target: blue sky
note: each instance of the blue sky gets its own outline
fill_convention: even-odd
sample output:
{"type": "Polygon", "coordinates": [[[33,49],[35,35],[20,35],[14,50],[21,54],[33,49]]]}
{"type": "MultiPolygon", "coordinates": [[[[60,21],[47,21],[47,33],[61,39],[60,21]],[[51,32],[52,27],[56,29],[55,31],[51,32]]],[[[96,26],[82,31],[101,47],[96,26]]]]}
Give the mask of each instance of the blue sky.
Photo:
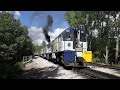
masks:
{"type": "Polygon", "coordinates": [[[65,21],[64,17],[65,11],[14,11],[11,13],[14,13],[15,17],[15,18],[20,19],[21,24],[27,26],[28,28],[29,35],[33,41],[33,43],[41,44],[45,38],[42,32],[42,28],[47,24],[47,15],[48,15],[52,16],[53,20],[52,29],[52,33],[51,30],[48,34],[50,35],[51,39],[51,41],[55,38],[64,30],[68,27],[70,26],[68,25],[67,21],[65,21]],[[38,16],[40,17],[35,17],[38,16]]]}
{"type": "Polygon", "coordinates": [[[22,24],[27,26],[29,28],[32,26],[43,27],[46,23],[46,18],[47,20],[46,16],[48,15],[51,15],[53,18],[53,23],[52,27],[53,31],[57,28],[64,28],[68,27],[68,25],[67,21],[64,20],[64,17],[65,11],[20,11],[20,15],[21,14],[19,18],[22,24]],[[38,18],[34,18],[32,21],[32,15],[34,15],[34,13],[37,13],[45,16],[41,16],[38,18]]]}

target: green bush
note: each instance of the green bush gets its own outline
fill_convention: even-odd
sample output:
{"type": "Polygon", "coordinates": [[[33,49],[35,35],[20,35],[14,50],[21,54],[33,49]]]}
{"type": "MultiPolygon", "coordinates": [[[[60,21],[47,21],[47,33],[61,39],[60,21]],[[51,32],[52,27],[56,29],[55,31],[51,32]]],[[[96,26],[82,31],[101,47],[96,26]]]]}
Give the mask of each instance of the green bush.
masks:
{"type": "Polygon", "coordinates": [[[24,64],[21,62],[17,62],[14,66],[14,68],[20,69],[24,69],[24,64]]]}
{"type": "Polygon", "coordinates": [[[97,57],[95,58],[93,58],[93,63],[100,63],[102,61],[97,57]]]}
{"type": "Polygon", "coordinates": [[[1,79],[5,79],[9,78],[9,79],[13,78],[19,74],[22,73],[22,72],[24,68],[24,64],[21,62],[14,63],[12,62],[3,62],[5,63],[0,63],[0,77],[1,79]]]}

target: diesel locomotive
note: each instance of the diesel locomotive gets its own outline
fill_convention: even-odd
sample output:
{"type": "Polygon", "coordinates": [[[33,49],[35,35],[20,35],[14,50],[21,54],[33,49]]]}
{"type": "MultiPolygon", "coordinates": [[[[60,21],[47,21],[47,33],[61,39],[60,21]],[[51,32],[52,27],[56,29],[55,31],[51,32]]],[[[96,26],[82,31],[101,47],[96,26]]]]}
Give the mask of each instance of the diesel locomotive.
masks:
{"type": "Polygon", "coordinates": [[[85,30],[81,28],[74,28],[70,27],[66,29],[61,33],[51,42],[45,46],[44,47],[41,51],[40,53],[41,57],[51,60],[56,60],[56,61],[61,63],[66,66],[70,66],[77,67],[86,66],[86,63],[92,62],[92,51],[88,51],[87,48],[88,47],[87,42],[87,34],[85,30]]]}

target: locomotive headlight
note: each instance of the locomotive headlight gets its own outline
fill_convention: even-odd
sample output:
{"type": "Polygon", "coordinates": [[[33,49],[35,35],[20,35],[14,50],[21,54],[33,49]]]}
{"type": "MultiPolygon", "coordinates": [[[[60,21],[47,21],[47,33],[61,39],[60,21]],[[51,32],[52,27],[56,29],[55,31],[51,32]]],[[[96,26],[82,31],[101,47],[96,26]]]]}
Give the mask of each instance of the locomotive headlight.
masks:
{"type": "Polygon", "coordinates": [[[71,45],[71,43],[68,43],[68,47],[72,46],[71,45]]]}

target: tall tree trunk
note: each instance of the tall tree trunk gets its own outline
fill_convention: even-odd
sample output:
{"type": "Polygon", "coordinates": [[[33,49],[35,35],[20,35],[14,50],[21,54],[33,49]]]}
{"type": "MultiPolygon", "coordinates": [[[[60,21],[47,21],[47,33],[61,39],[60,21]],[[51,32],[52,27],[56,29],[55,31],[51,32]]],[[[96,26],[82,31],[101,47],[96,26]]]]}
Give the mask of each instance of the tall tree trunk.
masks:
{"type": "Polygon", "coordinates": [[[108,46],[106,44],[106,54],[105,59],[107,65],[108,62],[108,46]]]}
{"type": "Polygon", "coordinates": [[[116,42],[116,47],[115,58],[115,62],[117,65],[117,61],[119,50],[119,35],[117,35],[116,42]]]}
{"type": "MultiPolygon", "coordinates": [[[[106,59],[105,57],[106,61],[105,59],[107,65],[108,63],[108,59],[109,55],[108,57],[109,53],[109,49],[108,51],[109,43],[109,37],[108,39],[109,35],[107,32],[106,39],[106,59]]],[[[106,23],[107,27],[109,26],[109,20],[108,22],[109,18],[109,13],[108,16],[106,23]]],[[[108,28],[105,30],[110,30],[108,28]]]]}
{"type": "Polygon", "coordinates": [[[115,17],[115,24],[116,36],[117,36],[116,39],[116,45],[115,58],[115,64],[117,64],[117,61],[119,49],[119,38],[118,29],[116,23],[116,22],[117,21],[115,17]]]}
{"type": "MultiPolygon", "coordinates": [[[[86,17],[86,21],[85,26],[86,30],[88,33],[88,35],[92,36],[92,33],[90,29],[90,25],[88,25],[89,20],[88,17],[89,19],[89,14],[87,14],[86,17]]],[[[90,37],[89,47],[91,52],[91,42],[92,44],[91,39],[90,37]]]]}
{"type": "Polygon", "coordinates": [[[91,40],[90,42],[90,52],[91,50],[91,40]]]}

